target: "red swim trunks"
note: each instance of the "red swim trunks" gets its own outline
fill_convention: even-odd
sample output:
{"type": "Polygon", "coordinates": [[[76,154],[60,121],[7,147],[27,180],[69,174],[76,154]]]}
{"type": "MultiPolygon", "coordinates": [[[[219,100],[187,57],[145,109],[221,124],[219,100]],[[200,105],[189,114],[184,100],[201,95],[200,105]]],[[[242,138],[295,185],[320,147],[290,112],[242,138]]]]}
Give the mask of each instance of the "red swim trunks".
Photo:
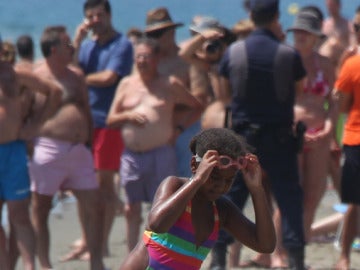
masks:
{"type": "Polygon", "coordinates": [[[121,156],[124,146],[120,131],[121,130],[113,129],[99,128],[95,128],[94,131],[93,145],[92,149],[94,158],[94,163],[95,169],[100,170],[109,170],[118,171],[120,167],[120,160],[121,156]]]}

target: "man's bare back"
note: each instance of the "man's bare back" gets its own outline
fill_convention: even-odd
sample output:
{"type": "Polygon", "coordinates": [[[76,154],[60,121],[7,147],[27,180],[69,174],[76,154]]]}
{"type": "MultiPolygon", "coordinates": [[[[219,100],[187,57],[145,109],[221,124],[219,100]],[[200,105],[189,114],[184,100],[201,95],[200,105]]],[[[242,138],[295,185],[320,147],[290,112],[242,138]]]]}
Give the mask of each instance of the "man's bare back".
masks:
{"type": "Polygon", "coordinates": [[[0,62],[0,143],[5,143],[20,139],[27,139],[37,131],[38,124],[49,114],[48,107],[49,105],[54,107],[57,106],[60,94],[60,91],[56,85],[50,81],[41,79],[26,70],[16,70],[9,64],[4,62],[0,62]],[[41,112],[35,113],[30,116],[29,112],[32,106],[28,105],[25,106],[23,92],[26,90],[31,92],[31,95],[37,92],[45,100],[47,104],[41,112]]]}
{"type": "Polygon", "coordinates": [[[23,123],[20,93],[19,85],[16,76],[16,74],[11,65],[3,62],[0,65],[0,131],[0,144],[6,143],[14,140],[18,139],[19,132],[22,124],[23,123]]]}

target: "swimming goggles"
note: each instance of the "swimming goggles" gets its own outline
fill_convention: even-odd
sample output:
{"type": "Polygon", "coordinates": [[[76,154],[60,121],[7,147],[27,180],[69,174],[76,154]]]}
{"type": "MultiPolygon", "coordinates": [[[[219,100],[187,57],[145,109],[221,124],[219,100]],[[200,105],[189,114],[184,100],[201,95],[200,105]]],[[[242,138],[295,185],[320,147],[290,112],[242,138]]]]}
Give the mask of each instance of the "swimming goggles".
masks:
{"type": "MultiPolygon", "coordinates": [[[[218,164],[217,166],[221,169],[226,169],[233,166],[240,170],[244,168],[245,167],[247,163],[245,157],[243,156],[239,156],[238,158],[234,159],[226,155],[220,155],[218,159],[218,164]]],[[[201,162],[202,158],[197,154],[196,153],[195,158],[196,162],[201,162]]]]}

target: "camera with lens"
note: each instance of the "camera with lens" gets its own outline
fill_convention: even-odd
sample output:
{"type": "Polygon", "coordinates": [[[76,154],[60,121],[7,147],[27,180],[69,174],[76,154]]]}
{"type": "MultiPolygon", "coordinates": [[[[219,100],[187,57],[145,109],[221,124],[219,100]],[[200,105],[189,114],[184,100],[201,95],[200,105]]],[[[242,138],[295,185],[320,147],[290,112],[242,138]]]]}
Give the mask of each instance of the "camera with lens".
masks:
{"type": "Polygon", "coordinates": [[[222,47],[222,42],[218,39],[214,40],[207,41],[204,45],[204,48],[206,52],[206,53],[213,54],[219,51],[222,47]]]}

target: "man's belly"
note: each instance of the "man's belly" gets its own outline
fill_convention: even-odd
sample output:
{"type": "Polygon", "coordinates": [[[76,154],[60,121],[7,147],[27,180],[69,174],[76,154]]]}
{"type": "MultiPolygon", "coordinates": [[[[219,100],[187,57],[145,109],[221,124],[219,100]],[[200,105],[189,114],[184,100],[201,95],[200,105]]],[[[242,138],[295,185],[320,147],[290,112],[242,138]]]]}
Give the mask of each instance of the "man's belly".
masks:
{"type": "Polygon", "coordinates": [[[155,123],[149,123],[143,126],[138,126],[128,123],[123,125],[121,130],[124,143],[127,148],[135,152],[142,152],[150,150],[164,145],[169,144],[171,138],[173,134],[173,127],[168,123],[160,122],[155,123]]]}
{"type": "Polygon", "coordinates": [[[86,142],[89,138],[89,121],[82,110],[82,108],[72,104],[71,105],[67,105],[60,109],[56,115],[46,122],[42,129],[40,135],[48,137],[76,143],[82,143],[86,142]]]}

